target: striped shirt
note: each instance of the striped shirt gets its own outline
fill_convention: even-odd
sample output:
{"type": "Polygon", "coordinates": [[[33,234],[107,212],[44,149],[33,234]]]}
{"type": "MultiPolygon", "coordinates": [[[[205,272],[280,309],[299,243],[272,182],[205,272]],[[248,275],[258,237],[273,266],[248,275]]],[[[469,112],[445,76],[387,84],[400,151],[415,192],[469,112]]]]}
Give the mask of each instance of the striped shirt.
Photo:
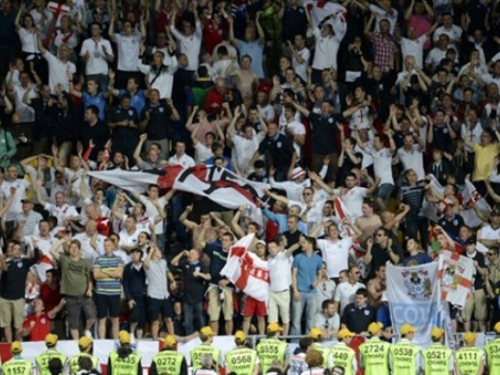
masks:
{"type": "Polygon", "coordinates": [[[408,220],[417,220],[419,216],[420,211],[422,207],[425,191],[424,186],[420,185],[412,186],[406,185],[401,187],[400,193],[402,197],[401,201],[406,204],[410,206],[410,210],[405,218],[408,220]]]}
{"type": "MultiPolygon", "coordinates": [[[[120,295],[122,290],[120,278],[113,278],[109,277],[97,280],[96,281],[96,293],[103,295],[120,295]]],[[[102,271],[114,271],[119,268],[123,268],[124,264],[120,257],[113,255],[106,255],[98,257],[95,262],[93,266],[94,269],[99,269],[102,271]]]]}

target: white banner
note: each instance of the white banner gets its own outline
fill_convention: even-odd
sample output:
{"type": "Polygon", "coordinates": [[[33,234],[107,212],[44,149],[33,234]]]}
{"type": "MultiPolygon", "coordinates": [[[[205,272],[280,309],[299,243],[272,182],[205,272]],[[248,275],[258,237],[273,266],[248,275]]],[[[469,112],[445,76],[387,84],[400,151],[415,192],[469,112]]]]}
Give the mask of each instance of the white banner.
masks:
{"type": "Polygon", "coordinates": [[[430,332],[433,326],[439,326],[439,300],[440,296],[439,283],[437,282],[438,266],[437,262],[428,263],[428,264],[411,267],[397,267],[388,263],[386,267],[387,273],[387,294],[391,316],[393,331],[399,336],[399,330],[403,324],[407,323],[418,328],[414,340],[414,344],[424,347],[428,345],[430,340],[430,332]]]}
{"type": "Polygon", "coordinates": [[[466,299],[471,290],[473,274],[475,270],[473,261],[467,257],[462,256],[457,253],[448,251],[441,251],[439,258],[439,266],[438,277],[440,281],[441,295],[441,299],[461,308],[465,306],[466,299]]]}

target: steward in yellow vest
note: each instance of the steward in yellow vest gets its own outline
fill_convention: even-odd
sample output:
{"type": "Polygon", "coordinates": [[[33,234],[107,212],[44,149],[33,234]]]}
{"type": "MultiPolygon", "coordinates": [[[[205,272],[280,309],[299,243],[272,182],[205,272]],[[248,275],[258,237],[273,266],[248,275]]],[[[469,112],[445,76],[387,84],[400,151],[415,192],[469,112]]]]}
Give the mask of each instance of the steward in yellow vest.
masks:
{"type": "Polygon", "coordinates": [[[69,362],[69,375],[76,375],[80,369],[79,360],[80,358],[85,357],[89,358],[92,363],[92,370],[99,370],[99,362],[96,356],[92,355],[93,347],[93,339],[87,336],[83,336],[78,340],[78,344],[80,353],[72,357],[69,362]]]}
{"type": "Polygon", "coordinates": [[[419,374],[422,366],[421,353],[421,349],[416,345],[411,342],[413,339],[417,328],[414,327],[408,324],[403,324],[400,330],[401,339],[398,343],[394,344],[390,347],[390,361],[392,372],[393,374],[404,375],[410,375],[419,374]]]}
{"type": "Polygon", "coordinates": [[[464,347],[459,349],[455,354],[456,366],[458,370],[460,375],[483,375],[485,368],[485,352],[482,350],[476,347],[476,342],[477,334],[470,332],[466,332],[463,337],[465,345],[464,347]]]}
{"type": "Polygon", "coordinates": [[[177,341],[174,335],[169,335],[164,338],[163,342],[164,346],[163,350],[158,353],[153,357],[149,372],[150,375],[156,375],[166,373],[170,374],[187,375],[188,373],[188,369],[186,360],[183,354],[177,351],[177,341]]]}
{"type": "Polygon", "coordinates": [[[447,374],[454,375],[454,360],[453,353],[450,349],[443,345],[444,335],[445,332],[442,328],[434,327],[431,332],[432,345],[423,351],[424,371],[425,375],[445,375],[447,374]]]}
{"type": "Polygon", "coordinates": [[[49,366],[50,360],[54,358],[58,358],[64,366],[68,358],[67,356],[57,351],[56,347],[58,339],[57,335],[50,333],[45,338],[45,343],[48,349],[43,353],[37,356],[35,359],[36,366],[38,371],[37,374],[42,375],[50,375],[49,366]]]}
{"type": "Polygon", "coordinates": [[[199,336],[202,343],[201,345],[195,348],[190,351],[191,363],[193,370],[200,369],[201,367],[201,359],[204,354],[208,354],[212,355],[213,362],[216,369],[219,369],[220,364],[221,352],[217,347],[212,346],[213,338],[216,334],[210,326],[204,326],[199,332],[199,336]]]}
{"type": "Polygon", "coordinates": [[[261,371],[264,375],[271,367],[276,368],[278,363],[282,372],[285,368],[287,346],[286,342],[281,341],[278,337],[280,332],[282,332],[282,328],[276,323],[269,323],[267,327],[266,334],[267,338],[260,341],[256,348],[258,357],[260,362],[261,371]]]}
{"type": "Polygon", "coordinates": [[[383,324],[379,322],[373,322],[368,327],[368,332],[371,334],[372,338],[360,345],[359,350],[360,351],[361,363],[364,369],[364,375],[390,375],[389,362],[389,352],[390,344],[380,339],[382,335],[383,324]]]}
{"type": "Polygon", "coordinates": [[[125,331],[119,331],[119,341],[120,347],[116,350],[110,353],[108,362],[107,375],[142,375],[143,371],[141,361],[141,356],[133,351],[130,345],[131,343],[131,338],[129,332],[125,331]]]}
{"type": "Polygon", "coordinates": [[[354,350],[348,346],[351,342],[355,334],[347,329],[348,328],[343,328],[338,332],[337,336],[339,343],[334,346],[330,348],[330,356],[333,362],[333,367],[343,367],[345,375],[354,375],[357,373],[358,367],[356,358],[356,354],[354,350]]]}
{"type": "Polygon", "coordinates": [[[494,327],[494,330],[496,334],[495,338],[487,343],[485,347],[486,356],[488,371],[489,374],[493,374],[500,373],[500,322],[497,322],[494,327]]]}
{"type": "Polygon", "coordinates": [[[29,360],[21,358],[22,349],[22,345],[20,341],[16,341],[11,344],[11,352],[13,356],[10,360],[6,361],[1,367],[1,373],[5,375],[32,375],[32,364],[29,360]]]}
{"type": "Polygon", "coordinates": [[[243,331],[237,331],[235,334],[235,340],[236,348],[226,353],[225,360],[227,372],[233,372],[239,375],[255,375],[259,373],[258,359],[256,350],[247,347],[247,337],[243,331]]]}
{"type": "Polygon", "coordinates": [[[311,329],[309,336],[313,341],[312,349],[313,348],[321,353],[323,358],[323,362],[322,367],[329,370],[332,366],[332,361],[330,357],[330,350],[320,344],[323,340],[323,331],[319,328],[316,327],[311,329]]]}

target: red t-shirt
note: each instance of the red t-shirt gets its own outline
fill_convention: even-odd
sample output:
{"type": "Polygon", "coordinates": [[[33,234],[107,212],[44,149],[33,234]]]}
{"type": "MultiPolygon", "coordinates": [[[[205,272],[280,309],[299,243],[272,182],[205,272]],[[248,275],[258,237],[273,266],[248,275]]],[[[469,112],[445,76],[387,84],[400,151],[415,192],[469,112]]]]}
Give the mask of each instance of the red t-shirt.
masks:
{"type": "Polygon", "coordinates": [[[34,315],[27,316],[23,324],[23,328],[29,328],[33,321],[35,324],[27,338],[31,341],[43,341],[48,334],[50,333],[51,329],[51,325],[50,320],[46,313],[44,312],[38,316],[34,315]]]}
{"type": "Polygon", "coordinates": [[[46,311],[50,311],[53,309],[60,303],[62,296],[61,296],[59,288],[55,289],[55,290],[51,288],[48,284],[44,283],[40,286],[40,296],[44,303],[45,309],[46,311]]]}
{"type": "Polygon", "coordinates": [[[215,47],[219,44],[223,42],[223,30],[220,25],[218,29],[214,28],[213,24],[211,20],[208,19],[204,21],[203,28],[203,42],[207,52],[211,55],[213,52],[215,47]]]}

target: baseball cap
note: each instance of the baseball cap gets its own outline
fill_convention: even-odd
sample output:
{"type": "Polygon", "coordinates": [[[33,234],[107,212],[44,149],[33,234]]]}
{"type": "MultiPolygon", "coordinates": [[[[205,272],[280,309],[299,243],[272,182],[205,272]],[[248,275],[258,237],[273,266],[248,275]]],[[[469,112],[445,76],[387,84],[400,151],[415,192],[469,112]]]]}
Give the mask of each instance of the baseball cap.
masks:
{"type": "Polygon", "coordinates": [[[130,344],[131,342],[131,338],[129,332],[123,330],[119,332],[119,340],[120,344],[130,344]]]}
{"type": "Polygon", "coordinates": [[[472,332],[466,332],[463,337],[464,342],[469,343],[471,343],[475,341],[478,335],[472,332]]]}
{"type": "Polygon", "coordinates": [[[45,338],[45,343],[52,346],[56,344],[58,340],[58,336],[55,334],[49,333],[45,338]]]}
{"type": "Polygon", "coordinates": [[[306,173],[306,172],[303,168],[299,167],[295,167],[292,171],[291,175],[291,179],[293,180],[300,177],[304,176],[306,173]]]}
{"type": "Polygon", "coordinates": [[[266,247],[266,242],[262,240],[257,240],[256,243],[256,245],[264,245],[262,246],[266,247]]]}
{"type": "Polygon", "coordinates": [[[321,329],[316,327],[312,328],[309,334],[309,337],[315,339],[319,339],[322,335],[323,333],[321,329]]]}
{"type": "Polygon", "coordinates": [[[490,213],[490,216],[500,216],[500,210],[496,208],[490,213]]]}
{"type": "Polygon", "coordinates": [[[368,332],[373,335],[374,334],[378,333],[383,328],[383,324],[380,322],[372,322],[368,327],[368,332]]]}
{"type": "Polygon", "coordinates": [[[83,336],[79,338],[78,343],[79,348],[83,349],[87,349],[93,343],[93,339],[91,337],[83,336]]]}
{"type": "Polygon", "coordinates": [[[204,326],[206,327],[202,327],[200,331],[201,335],[206,336],[215,336],[216,334],[212,329],[210,326],[204,326]]]}
{"type": "Polygon", "coordinates": [[[13,341],[11,345],[11,352],[14,354],[18,354],[22,352],[22,345],[20,341],[13,341]]]}
{"type": "Polygon", "coordinates": [[[355,335],[356,334],[352,332],[346,328],[344,328],[340,330],[337,335],[338,339],[343,339],[347,337],[354,337],[355,335]]]}
{"type": "Polygon", "coordinates": [[[240,341],[242,342],[246,341],[247,337],[245,333],[242,331],[240,330],[235,333],[235,339],[240,341]]]}
{"type": "Polygon", "coordinates": [[[441,338],[444,334],[445,333],[444,329],[437,327],[433,327],[431,331],[431,337],[436,338],[441,338]]]}
{"type": "Polygon", "coordinates": [[[164,346],[170,348],[174,347],[177,343],[177,341],[174,335],[167,335],[163,340],[164,346]]]}
{"type": "Polygon", "coordinates": [[[403,334],[413,333],[417,331],[418,330],[417,328],[406,323],[404,324],[403,324],[400,330],[400,333],[403,334]]]}
{"type": "Polygon", "coordinates": [[[494,330],[495,332],[500,334],[500,322],[497,322],[494,326],[494,330]]]}
{"type": "Polygon", "coordinates": [[[267,331],[270,332],[280,332],[282,331],[282,327],[280,327],[278,323],[272,322],[274,323],[269,323],[267,327],[267,331]]]}
{"type": "Polygon", "coordinates": [[[28,198],[25,198],[20,201],[23,203],[29,203],[33,204],[33,200],[28,198]]]}

